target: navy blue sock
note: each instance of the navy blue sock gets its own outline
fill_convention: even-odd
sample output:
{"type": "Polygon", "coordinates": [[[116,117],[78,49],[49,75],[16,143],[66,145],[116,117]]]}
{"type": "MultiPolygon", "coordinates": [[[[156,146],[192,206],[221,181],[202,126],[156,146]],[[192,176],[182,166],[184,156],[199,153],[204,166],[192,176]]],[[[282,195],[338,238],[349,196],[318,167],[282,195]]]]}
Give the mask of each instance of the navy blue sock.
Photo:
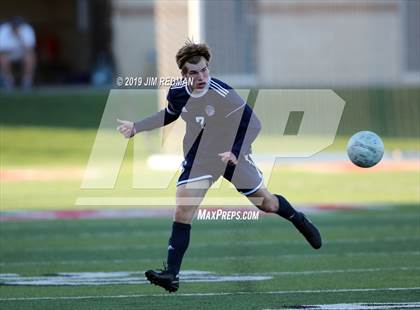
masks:
{"type": "Polygon", "coordinates": [[[277,198],[279,202],[279,209],[277,212],[277,214],[286,219],[292,222],[296,221],[300,219],[300,215],[291,205],[283,196],[279,195],[275,195],[277,198]]]}
{"type": "Polygon", "coordinates": [[[177,222],[173,222],[171,238],[169,240],[167,261],[168,271],[174,274],[174,275],[178,275],[184,254],[189,245],[191,225],[177,222]]]}

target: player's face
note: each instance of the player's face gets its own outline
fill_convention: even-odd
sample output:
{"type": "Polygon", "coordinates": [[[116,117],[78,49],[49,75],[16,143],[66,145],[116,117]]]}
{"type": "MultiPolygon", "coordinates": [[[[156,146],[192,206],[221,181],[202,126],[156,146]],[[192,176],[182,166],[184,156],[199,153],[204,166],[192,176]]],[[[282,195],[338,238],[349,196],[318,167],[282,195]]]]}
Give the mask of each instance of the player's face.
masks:
{"type": "Polygon", "coordinates": [[[193,80],[192,85],[192,90],[200,90],[205,88],[209,82],[209,70],[207,66],[207,62],[203,56],[199,63],[195,64],[187,63],[186,62],[187,72],[184,76],[188,79],[192,79],[193,80]]]}

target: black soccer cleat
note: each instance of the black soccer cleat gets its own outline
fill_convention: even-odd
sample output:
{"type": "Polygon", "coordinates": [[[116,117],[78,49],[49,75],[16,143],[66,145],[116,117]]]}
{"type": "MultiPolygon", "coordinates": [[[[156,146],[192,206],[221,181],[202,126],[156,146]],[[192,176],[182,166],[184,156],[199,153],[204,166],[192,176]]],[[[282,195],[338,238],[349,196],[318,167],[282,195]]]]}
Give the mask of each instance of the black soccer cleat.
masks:
{"type": "Polygon", "coordinates": [[[303,213],[299,212],[297,212],[299,216],[299,219],[292,221],[293,224],[296,228],[306,239],[311,246],[315,249],[319,249],[322,245],[322,241],[321,236],[319,231],[315,226],[303,213]]]}
{"type": "Polygon", "coordinates": [[[178,277],[171,273],[165,268],[164,270],[149,270],[145,272],[145,275],[148,280],[153,284],[159,286],[163,288],[167,291],[171,293],[177,291],[179,287],[179,277],[178,277]]]}

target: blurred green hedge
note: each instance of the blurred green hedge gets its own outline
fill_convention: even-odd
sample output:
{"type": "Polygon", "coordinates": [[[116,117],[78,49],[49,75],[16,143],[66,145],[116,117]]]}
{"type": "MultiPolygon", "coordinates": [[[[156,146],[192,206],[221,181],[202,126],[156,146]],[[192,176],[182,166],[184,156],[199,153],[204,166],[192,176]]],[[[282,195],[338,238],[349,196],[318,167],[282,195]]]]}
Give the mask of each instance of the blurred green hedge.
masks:
{"type": "MultiPolygon", "coordinates": [[[[351,134],[356,131],[370,129],[383,136],[410,137],[419,137],[420,101],[420,88],[388,88],[366,89],[338,89],[334,91],[347,102],[341,121],[338,134],[342,135],[351,134]]],[[[82,128],[98,128],[108,95],[107,91],[102,91],[43,92],[39,91],[34,93],[10,94],[0,94],[0,125],[15,126],[36,126],[82,128]]],[[[142,105],[147,112],[153,113],[156,109],[156,100],[148,97],[142,105]]]]}

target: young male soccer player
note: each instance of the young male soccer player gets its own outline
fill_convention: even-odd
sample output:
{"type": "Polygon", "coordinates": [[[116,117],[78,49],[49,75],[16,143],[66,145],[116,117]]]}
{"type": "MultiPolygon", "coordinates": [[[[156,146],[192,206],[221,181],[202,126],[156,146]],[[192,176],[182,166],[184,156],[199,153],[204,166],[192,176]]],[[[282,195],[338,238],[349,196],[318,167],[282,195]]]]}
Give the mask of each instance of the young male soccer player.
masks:
{"type": "Polygon", "coordinates": [[[188,42],[176,53],[176,61],[184,80],[171,86],[167,96],[168,106],[155,114],[137,122],[118,120],[120,124],[117,128],[125,137],[129,138],[140,132],[164,126],[176,120],[180,116],[186,123],[186,132],[184,137],[183,146],[185,160],[182,165],[183,170],[177,183],[176,206],[168,249],[167,266],[164,270],[149,270],[144,274],[150,282],[161,287],[170,292],[176,292],[179,287],[179,279],[178,275],[183,257],[189,245],[191,225],[192,220],[197,209],[211,185],[221,176],[233,183],[238,191],[249,198],[260,209],[266,212],[275,213],[288,220],[300,231],[313,248],[318,249],[322,246],[320,232],[302,213],[295,210],[283,196],[271,194],[264,185],[262,175],[250,157],[252,143],[260,131],[260,122],[250,106],[227,84],[209,75],[208,65],[211,57],[208,45],[188,42]],[[193,83],[188,83],[190,78],[193,83]]]}

